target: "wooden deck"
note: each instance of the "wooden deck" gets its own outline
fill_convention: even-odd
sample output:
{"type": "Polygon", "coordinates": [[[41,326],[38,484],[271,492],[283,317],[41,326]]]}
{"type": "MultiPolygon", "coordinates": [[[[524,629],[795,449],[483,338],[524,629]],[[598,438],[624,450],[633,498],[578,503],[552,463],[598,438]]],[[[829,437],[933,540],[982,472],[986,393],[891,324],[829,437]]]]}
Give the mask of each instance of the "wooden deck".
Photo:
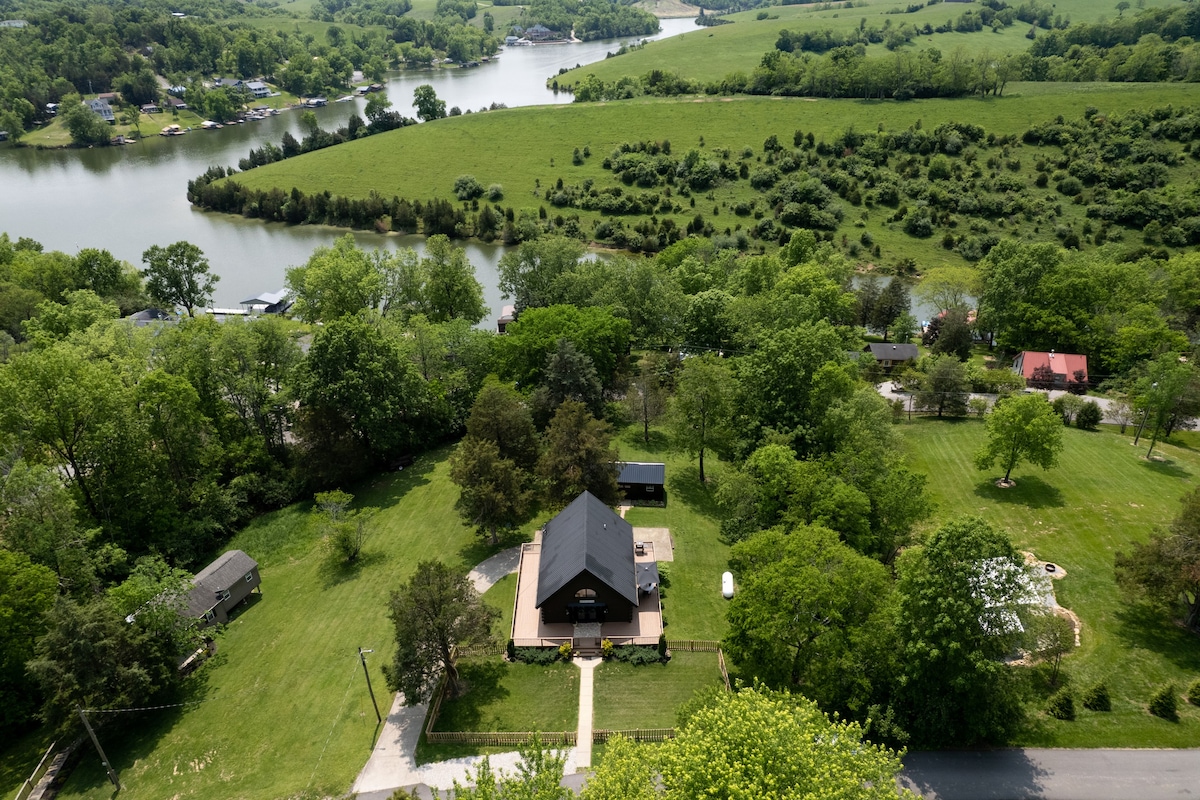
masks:
{"type": "MultiPolygon", "coordinates": [[[[516,647],[543,647],[556,646],[573,639],[574,626],[566,623],[546,624],[542,622],[540,612],[536,605],[537,586],[540,558],[540,537],[536,542],[522,545],[518,574],[518,583],[511,636],[516,647]]],[[[602,636],[617,644],[656,645],[663,631],[661,604],[658,588],[648,594],[642,595],[634,619],[630,622],[608,622],[601,625],[602,636]]],[[[653,542],[645,542],[643,553],[635,553],[635,564],[656,562],[653,542]]]]}

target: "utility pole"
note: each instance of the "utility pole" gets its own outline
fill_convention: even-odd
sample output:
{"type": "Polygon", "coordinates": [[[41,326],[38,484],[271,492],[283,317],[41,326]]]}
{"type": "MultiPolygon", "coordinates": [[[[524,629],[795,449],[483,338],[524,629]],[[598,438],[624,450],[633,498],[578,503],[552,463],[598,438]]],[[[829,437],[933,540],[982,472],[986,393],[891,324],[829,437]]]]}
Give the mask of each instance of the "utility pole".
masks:
{"type": "Polygon", "coordinates": [[[116,772],[110,764],[87,718],[86,713],[81,707],[77,707],[81,719],[85,728],[101,759],[102,763],[106,770],[109,778],[118,791],[121,789],[118,776],[116,772]]]}
{"type": "Polygon", "coordinates": [[[358,651],[365,675],[368,688],[377,718],[377,722],[382,722],[382,719],[373,690],[367,666],[365,662],[365,654],[373,652],[373,650],[364,650],[359,646],[358,651]]]}

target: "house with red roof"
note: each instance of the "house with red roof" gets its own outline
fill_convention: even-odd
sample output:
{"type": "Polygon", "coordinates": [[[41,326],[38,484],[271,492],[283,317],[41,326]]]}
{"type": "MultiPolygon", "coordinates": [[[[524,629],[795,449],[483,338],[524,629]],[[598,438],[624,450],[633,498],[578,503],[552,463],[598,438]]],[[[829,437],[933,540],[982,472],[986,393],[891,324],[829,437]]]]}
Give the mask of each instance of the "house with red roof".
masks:
{"type": "Polygon", "coordinates": [[[1013,361],[1013,370],[1025,378],[1028,387],[1049,389],[1078,389],[1086,391],[1088,380],[1087,355],[1052,352],[1022,351],[1013,361]]]}

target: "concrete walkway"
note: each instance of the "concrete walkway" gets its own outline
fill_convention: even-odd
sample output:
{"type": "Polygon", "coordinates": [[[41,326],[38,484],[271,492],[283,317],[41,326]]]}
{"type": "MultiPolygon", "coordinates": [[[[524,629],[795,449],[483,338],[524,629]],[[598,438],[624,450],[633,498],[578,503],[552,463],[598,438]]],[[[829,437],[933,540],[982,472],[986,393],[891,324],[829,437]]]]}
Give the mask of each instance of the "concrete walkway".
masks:
{"type": "Polygon", "coordinates": [[[572,661],[581,671],[578,713],[577,742],[574,754],[576,771],[589,769],[591,765],[591,757],[593,730],[593,699],[594,671],[602,659],[594,657],[590,658],[577,658],[572,661]]]}
{"type": "MultiPolygon", "coordinates": [[[[467,757],[417,766],[415,753],[429,705],[405,706],[402,695],[397,693],[371,756],[354,783],[351,791],[365,798],[386,797],[397,788],[423,787],[421,796],[427,796],[428,787],[450,789],[454,781],[465,783],[469,772],[473,772],[482,760],[482,756],[467,757]]],[[[467,575],[478,592],[484,593],[503,577],[516,571],[520,555],[520,546],[501,552],[485,560],[467,575]]],[[[490,764],[495,771],[514,771],[520,759],[517,752],[490,755],[490,764]]],[[[588,758],[590,762],[591,716],[591,669],[584,669],[588,691],[588,758]]],[[[566,751],[565,773],[570,774],[577,770],[574,748],[566,751]]]]}

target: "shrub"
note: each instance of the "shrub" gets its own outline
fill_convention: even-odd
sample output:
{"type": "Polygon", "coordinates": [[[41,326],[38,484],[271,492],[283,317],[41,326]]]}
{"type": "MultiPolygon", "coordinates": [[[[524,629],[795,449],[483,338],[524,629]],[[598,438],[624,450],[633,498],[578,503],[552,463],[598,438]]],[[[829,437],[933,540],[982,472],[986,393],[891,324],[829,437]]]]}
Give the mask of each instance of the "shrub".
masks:
{"type": "Polygon", "coordinates": [[[1093,401],[1087,401],[1078,411],[1075,418],[1075,424],[1077,428],[1084,430],[1096,430],[1102,418],[1102,413],[1098,404],[1093,401]]]}
{"type": "Polygon", "coordinates": [[[1083,707],[1089,710],[1101,712],[1107,712],[1111,711],[1111,700],[1106,684],[1102,682],[1098,682],[1085,691],[1082,698],[1083,707]]]}
{"type": "Polygon", "coordinates": [[[657,663],[663,660],[659,653],[658,648],[632,645],[614,648],[613,655],[614,660],[631,664],[636,666],[646,664],[657,663]]]}
{"type": "Polygon", "coordinates": [[[493,202],[497,201],[503,198],[503,188],[501,184],[496,183],[489,185],[486,191],[488,199],[493,202]]]}
{"type": "Polygon", "coordinates": [[[613,657],[614,645],[612,641],[606,638],[601,640],[601,653],[603,658],[607,659],[613,657]]]}
{"type": "Polygon", "coordinates": [[[1197,679],[1190,684],[1187,693],[1187,698],[1188,702],[1194,705],[1200,705],[1200,679],[1197,679]]]}
{"type": "Polygon", "coordinates": [[[1047,702],[1046,710],[1049,715],[1060,720],[1070,721],[1075,719],[1075,709],[1073,697],[1069,691],[1064,688],[1054,693],[1047,702]]]}
{"type": "Polygon", "coordinates": [[[509,661],[516,661],[516,650],[514,640],[510,638],[507,643],[506,648],[506,654],[509,661]]]}
{"type": "Polygon", "coordinates": [[[524,647],[520,648],[514,648],[513,659],[523,663],[539,665],[546,665],[551,664],[559,660],[560,656],[559,650],[551,648],[524,647]]]}
{"type": "Polygon", "coordinates": [[[1151,697],[1149,703],[1149,709],[1150,713],[1161,718],[1173,721],[1177,719],[1177,703],[1176,690],[1174,684],[1167,684],[1156,691],[1151,697]]]}
{"type": "MultiPolygon", "coordinates": [[[[667,639],[664,633],[660,633],[658,644],[658,653],[661,660],[665,661],[667,658],[667,639]]],[[[1193,685],[1193,689],[1197,689],[1197,694],[1200,695],[1200,681],[1198,681],[1193,685]]]]}
{"type": "Polygon", "coordinates": [[[571,641],[565,641],[558,647],[558,656],[564,660],[571,660],[573,650],[571,641]]]}
{"type": "Polygon", "coordinates": [[[461,175],[456,178],[453,191],[457,199],[462,200],[473,200],[483,195],[484,191],[483,187],[473,175],[461,175]]]}

